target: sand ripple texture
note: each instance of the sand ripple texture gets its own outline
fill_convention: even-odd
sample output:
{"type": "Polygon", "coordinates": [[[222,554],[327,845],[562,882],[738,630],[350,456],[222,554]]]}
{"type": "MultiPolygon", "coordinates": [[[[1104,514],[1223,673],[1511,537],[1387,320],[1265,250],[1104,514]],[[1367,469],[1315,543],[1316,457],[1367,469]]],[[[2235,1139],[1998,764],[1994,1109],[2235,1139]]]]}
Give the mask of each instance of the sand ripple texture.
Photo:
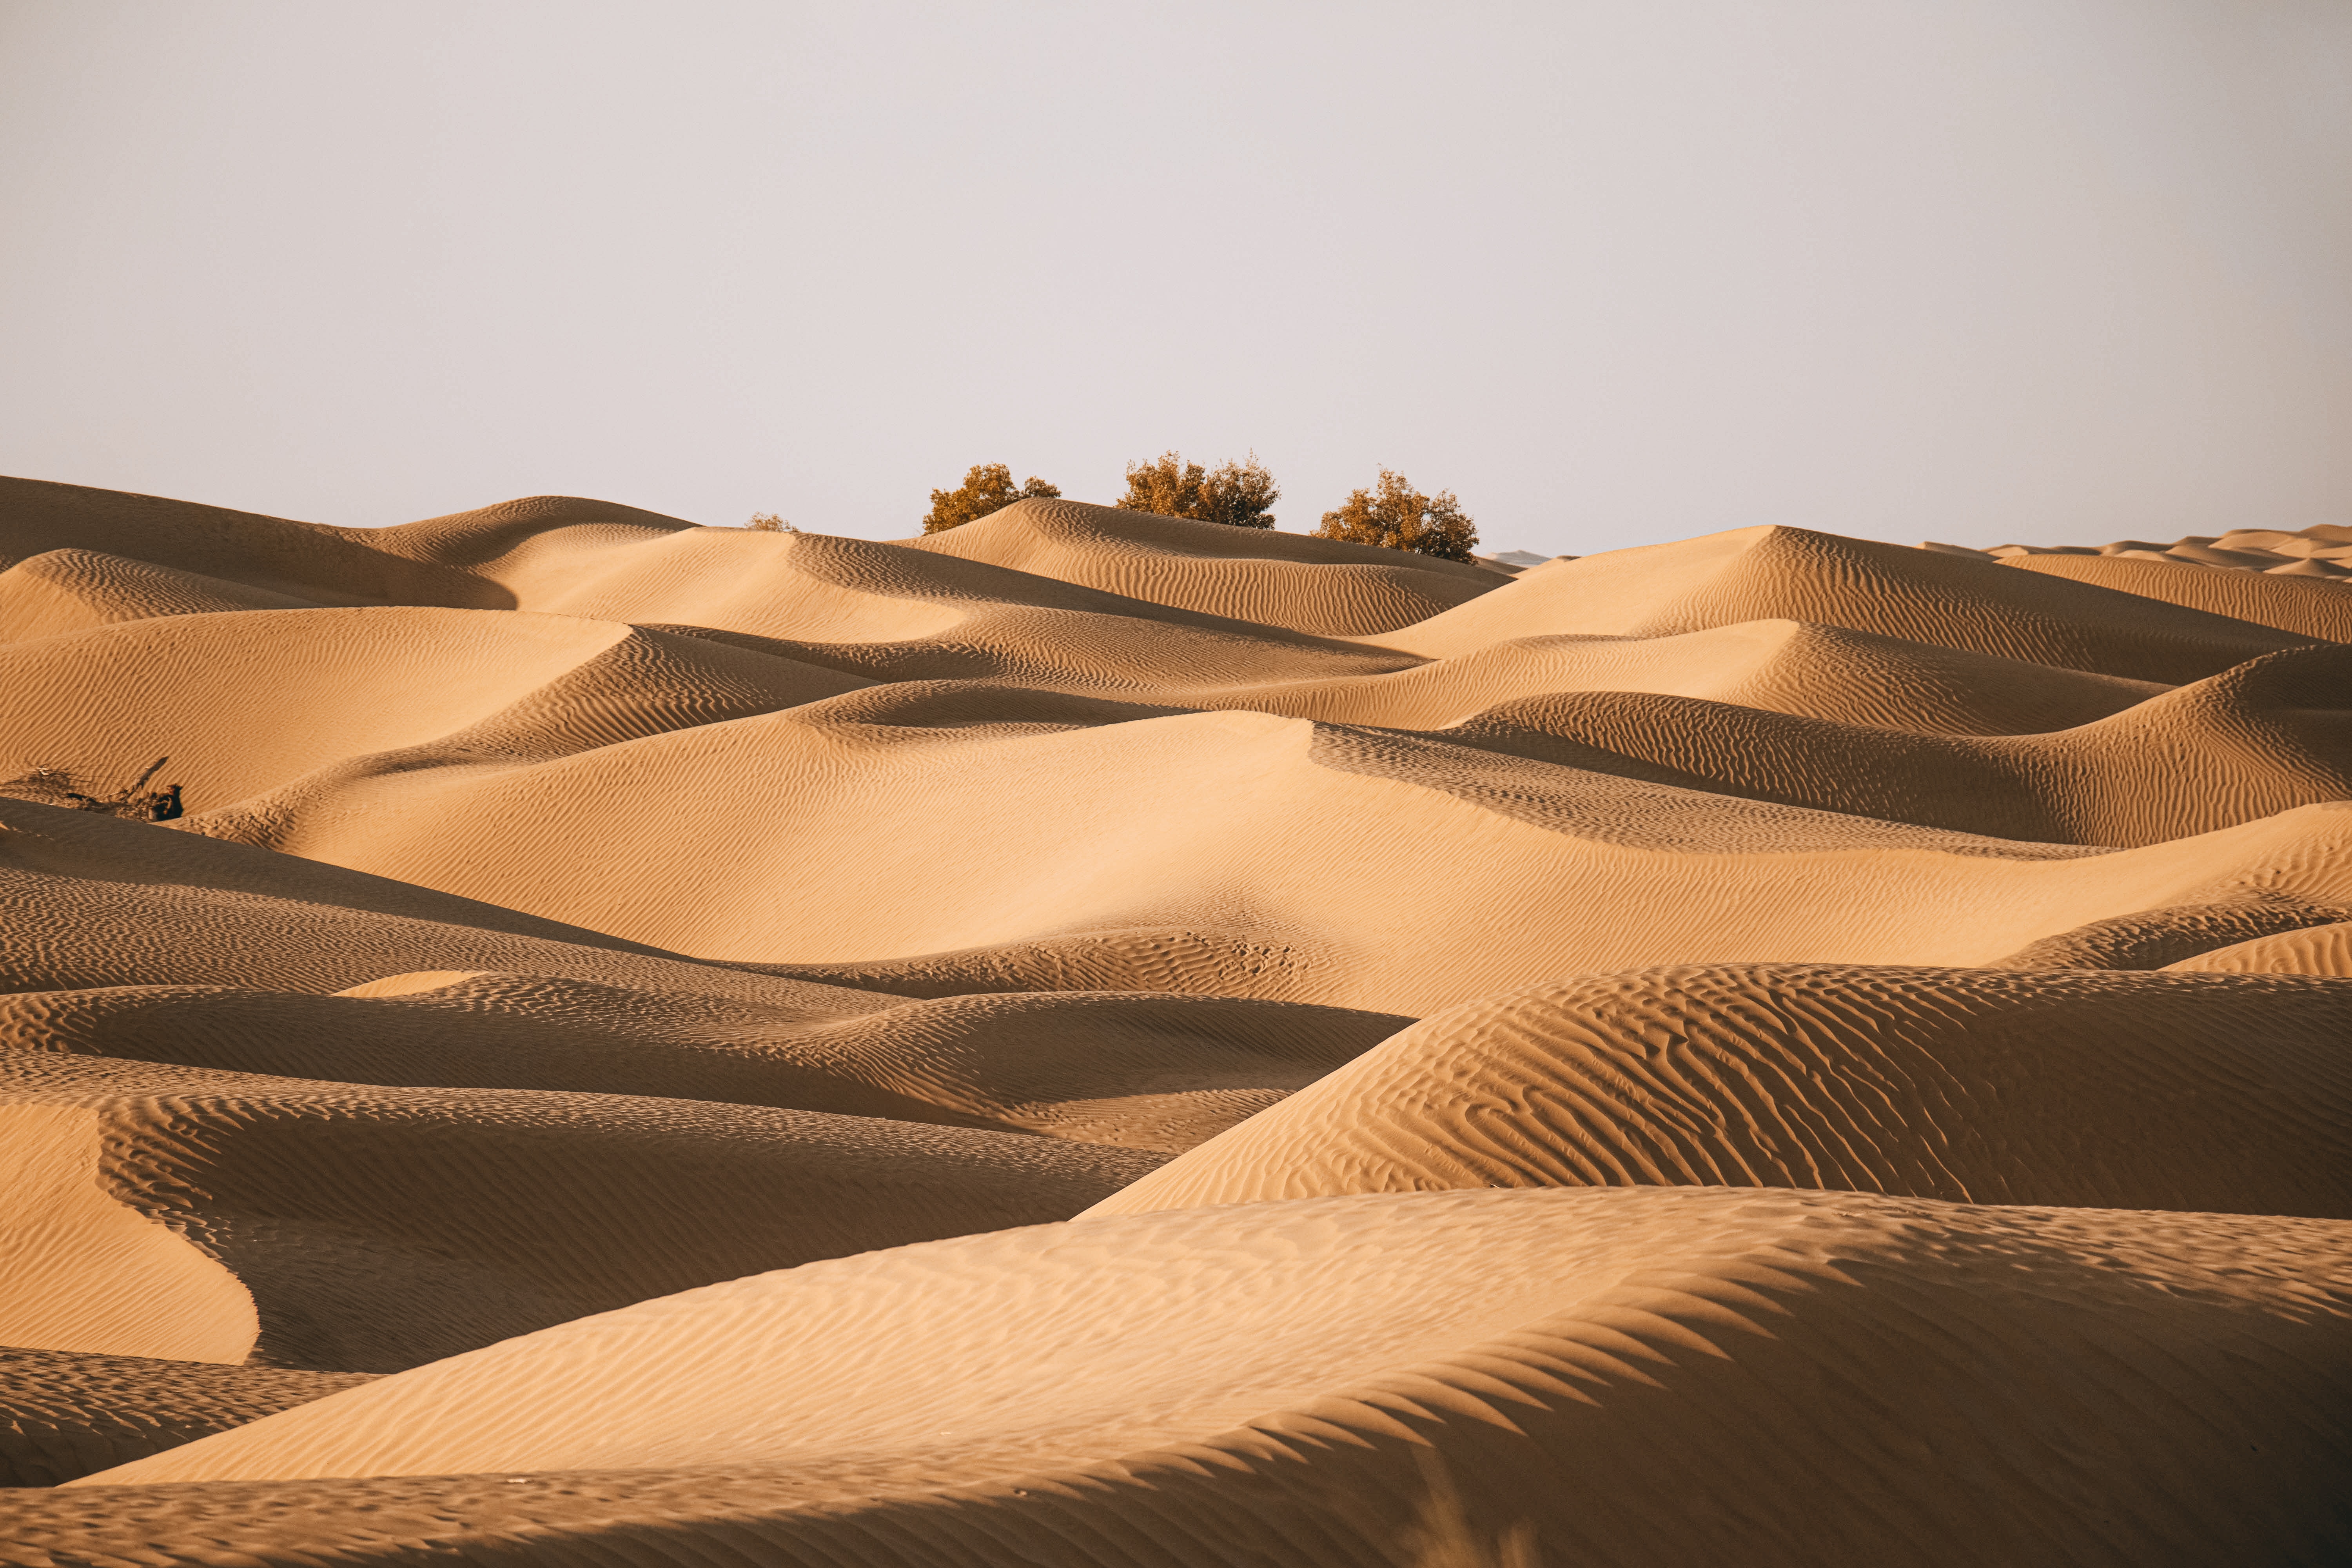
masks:
{"type": "Polygon", "coordinates": [[[371,1381],[365,1374],[320,1373],[140,1357],[14,1348],[0,1350],[0,1488],[47,1487],[156,1453],[371,1381]]]}
{"type": "Polygon", "coordinates": [[[457,1548],[499,1560],[1130,1563],[1312,1560],[1378,1563],[1426,1523],[1433,1488],[1558,1562],[2320,1562],[2343,1537],[2342,1415],[2352,1384],[2344,1336],[2351,1227],[2338,1222],[1953,1205],[1837,1194],[1648,1189],[1369,1195],[1117,1217],[932,1244],[746,1279],[580,1321],[367,1385],[89,1478],[24,1510],[14,1530],[50,1550],[131,1558],[179,1530],[241,1557],[280,1527],[290,1557],[364,1509],[373,1557],[457,1548]],[[499,1476],[498,1490],[333,1478],[499,1476]]]}
{"type": "Polygon", "coordinates": [[[1097,1214],[1351,1193],[1529,1186],[1746,1185],[1833,1188],[1978,1203],[2352,1216],[2352,983],[2262,975],[1813,966],[1690,967],[1582,977],[1483,999],[1438,1014],[1105,1201],[1097,1214]]]}
{"type": "Polygon", "coordinates": [[[2287,1564],[2352,1561],[2352,544],[2322,529],[2083,548],[1905,548],[1774,527],[1509,569],[1051,500],[900,542],[709,528],[600,500],[543,496],[374,531],[15,479],[0,481],[0,1563],[35,1565],[534,1563],[1564,1568],[1568,1564],[2287,1564]],[[163,757],[189,814],[160,825],[82,808],[163,757]]]}

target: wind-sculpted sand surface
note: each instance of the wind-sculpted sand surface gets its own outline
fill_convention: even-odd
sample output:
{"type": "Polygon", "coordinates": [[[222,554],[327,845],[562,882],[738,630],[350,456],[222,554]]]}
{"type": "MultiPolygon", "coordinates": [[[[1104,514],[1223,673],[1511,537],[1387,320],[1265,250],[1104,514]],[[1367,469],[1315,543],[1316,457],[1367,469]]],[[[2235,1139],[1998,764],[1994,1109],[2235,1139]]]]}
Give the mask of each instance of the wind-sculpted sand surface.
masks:
{"type": "Polygon", "coordinates": [[[544,497],[384,530],[341,529],[25,479],[0,485],[0,1562],[36,1565],[753,1563],[894,1567],[2324,1563],[2352,1555],[2352,579],[2327,530],[2069,551],[1909,549],[1771,527],[1508,570],[1053,500],[900,543],[696,527],[611,503],[544,497]],[[142,773],[186,813],[146,821],[142,773]]]}
{"type": "Polygon", "coordinates": [[[2352,1217],[2352,984],[2284,976],[1748,964],[1583,976],[1478,1000],[1440,1013],[1098,1205],[1096,1214],[1242,1203],[1334,1193],[1533,1186],[1730,1184],[1862,1191],[1979,1203],[2352,1217]]]}

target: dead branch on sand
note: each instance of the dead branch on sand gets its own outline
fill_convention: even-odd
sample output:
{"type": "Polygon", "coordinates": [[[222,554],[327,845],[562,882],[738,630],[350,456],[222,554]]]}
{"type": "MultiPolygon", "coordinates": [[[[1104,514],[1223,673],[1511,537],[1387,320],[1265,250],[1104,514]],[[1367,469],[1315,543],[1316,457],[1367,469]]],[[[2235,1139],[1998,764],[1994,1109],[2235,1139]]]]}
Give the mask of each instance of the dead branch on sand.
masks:
{"type": "Polygon", "coordinates": [[[170,760],[167,755],[160,756],[127,785],[110,794],[93,794],[82,788],[73,770],[55,765],[35,765],[15,777],[0,781],[0,795],[43,804],[142,821],[164,822],[183,816],[182,785],[173,783],[155,791],[145,787],[170,760]]]}

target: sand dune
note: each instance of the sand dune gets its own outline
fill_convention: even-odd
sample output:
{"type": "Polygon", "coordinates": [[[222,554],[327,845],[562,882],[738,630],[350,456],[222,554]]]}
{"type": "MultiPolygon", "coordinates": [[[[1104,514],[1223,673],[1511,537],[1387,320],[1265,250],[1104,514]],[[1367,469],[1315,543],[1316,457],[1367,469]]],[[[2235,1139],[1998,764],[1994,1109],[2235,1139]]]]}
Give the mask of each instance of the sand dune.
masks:
{"type": "Polygon", "coordinates": [[[2352,921],[2339,921],[2258,937],[2182,959],[2166,967],[2178,972],[2216,973],[2283,973],[2352,976],[2352,921]]]}
{"type": "Polygon", "coordinates": [[[986,563],[1153,603],[1325,636],[1377,635],[1417,623],[1500,585],[1504,576],[1485,567],[1272,530],[1245,529],[1067,501],[1030,500],[944,533],[901,542],[910,547],[986,563]]]}
{"type": "Polygon", "coordinates": [[[2029,841],[2137,846],[2184,837],[2352,794],[2352,649],[2330,646],[2272,654],[2077,728],[2052,734],[1990,737],[1919,736],[1688,698],[1612,691],[1552,695],[1501,704],[1440,733],[1447,741],[1726,795],[2029,841]]]}
{"type": "Polygon", "coordinates": [[[2352,1188],[2343,1047],[2352,977],[2352,618],[2332,536],[2250,532],[2090,553],[1899,548],[1774,527],[1504,570],[1066,502],[1026,502],[947,533],[891,543],[718,528],[583,498],[536,497],[382,530],[340,528],[27,480],[0,483],[0,1564],[622,1563],[1549,1566],[2311,1563],[2352,1555],[2342,1488],[2352,1188]],[[47,768],[103,795],[167,753],[190,815],[161,825],[76,809],[47,768]]]}
{"type": "Polygon", "coordinates": [[[175,616],[0,646],[0,679],[12,693],[0,730],[0,755],[43,764],[60,758],[89,777],[131,777],[152,757],[167,753],[194,808],[230,804],[343,759],[442,740],[453,752],[497,757],[560,755],[636,736],[790,707],[865,686],[860,679],[709,642],[603,622],[509,613],[401,607],[175,616]]]}
{"type": "Polygon", "coordinates": [[[2352,920],[2352,906],[2315,901],[2249,885],[2240,888],[2229,901],[2160,905],[2087,922],[2070,931],[2042,939],[1992,962],[1992,967],[2030,970],[2082,969],[2119,970],[2168,968],[2191,957],[2245,942],[2352,920]]]}
{"type": "Polygon", "coordinates": [[[1046,1135],[1171,1152],[1189,1148],[1358,1056],[1413,1021],[1408,1017],[1265,1001],[1160,994],[1050,993],[908,1001],[845,1017],[811,1018],[798,997],[782,1005],[711,994],[656,993],[541,975],[440,973],[390,977],[329,995],[200,986],[131,986],[0,995],[0,1047],[360,1084],[590,1091],[791,1109],[1046,1135]]]}
{"type": "Polygon", "coordinates": [[[1760,710],[1927,735],[2000,735],[2068,729],[2101,719],[2163,693],[2166,686],[1958,651],[1828,626],[1768,619],[1655,637],[1549,636],[1511,638],[1393,673],[1181,692],[1185,706],[1248,708],[1328,721],[1419,730],[1445,730],[1505,701],[1570,691],[1643,692],[1714,700],[1760,710]]]}
{"type": "Polygon", "coordinates": [[[1670,635],[1754,620],[1783,619],[1828,624],[1942,647],[2143,680],[2179,683],[2210,676],[2247,658],[2310,639],[2189,607],[2166,605],[2061,578],[2011,572],[1995,563],[1769,525],[1550,564],[1465,605],[1381,640],[1386,646],[1437,657],[1454,655],[1506,638],[1570,632],[1619,636],[1670,635]]]}
{"type": "MultiPolygon", "coordinates": [[[[587,498],[539,495],[387,528],[332,531],[380,552],[398,558],[472,572],[496,562],[514,566],[519,556],[552,542],[562,552],[640,542],[695,528],[690,522],[644,510],[587,498]]],[[[490,581],[501,581],[496,570],[478,574],[490,581]]]]}
{"type": "MultiPolygon", "coordinates": [[[[872,684],[857,677],[721,643],[603,622],[519,614],[400,607],[171,616],[0,647],[0,673],[19,699],[0,720],[0,753],[27,765],[69,763],[84,779],[131,779],[151,758],[167,753],[194,808],[214,814],[226,835],[352,863],[306,828],[307,810],[344,821],[384,816],[383,780],[404,792],[736,718],[804,707],[872,684]]],[[[2053,735],[1923,735],[1676,692],[1645,695],[1616,686],[1569,691],[1561,655],[1603,655],[1616,675],[1653,645],[1562,648],[1538,662],[1553,694],[1497,704],[1433,733],[1444,741],[1715,793],[2033,841],[2131,846],[2188,836],[2343,795],[2352,740],[2345,652],[2333,647],[2291,650],[2140,701],[2053,735]]],[[[811,711],[804,718],[908,730],[949,725],[1113,722],[1181,710],[1158,705],[1076,707],[1021,689],[960,694],[920,681],[886,687],[871,700],[811,711]]],[[[1465,695],[1459,681],[1389,696],[1389,678],[1320,685],[1315,697],[1275,688],[1265,710],[1449,709],[1465,695]]],[[[1774,669],[1784,685],[1822,694],[1880,689],[1859,670],[1832,671],[1811,660],[1811,685],[1774,669]]],[[[1676,655],[1748,697],[1737,646],[1676,655]]],[[[1775,658],[1825,640],[1790,626],[1768,640],[1775,658]]],[[[743,779],[791,763],[745,758],[743,779]]]]}
{"type": "Polygon", "coordinates": [[[110,985],[192,984],[327,992],[422,970],[503,970],[614,982],[656,991],[714,992],[801,1009],[804,1016],[836,1016],[889,1006],[889,997],[694,962],[593,931],[301,858],[267,854],[190,834],[0,797],[0,909],[14,929],[38,938],[0,949],[0,991],[30,991],[110,985]]]}
{"type": "Polygon", "coordinates": [[[881,679],[1004,679],[1052,689],[1155,690],[1171,682],[1213,680],[1239,662],[1255,680],[1375,673],[1412,664],[1411,657],[1156,603],[911,547],[822,536],[698,528],[655,514],[570,498],[536,498],[388,530],[337,530],[136,496],[20,480],[0,481],[0,565],[63,548],[104,552],[325,604],[502,609],[751,637],[761,650],[881,679]]]}
{"type": "MultiPolygon", "coordinates": [[[[1376,1195],[1121,1217],[936,1244],[765,1276],[635,1307],[355,1389],[77,1483],[26,1536],[84,1552],[152,1536],[168,1517],[233,1551],[281,1489],[249,1483],[352,1475],[521,1478],[481,1503],[440,1481],[441,1526],[409,1527],[408,1550],[457,1527],[482,1542],[540,1535],[540,1553],[698,1554],[720,1540],[772,1561],[1210,1563],[1273,1539],[1297,1556],[1363,1563],[1406,1539],[1427,1486],[1414,1453],[1440,1458],[1480,1530],[1531,1529],[1548,1561],[1837,1563],[2294,1560],[2341,1541],[2334,1471],[2346,1301],[2338,1278],[2352,1226],[2327,1222],[1960,1205],[1850,1194],[1643,1191],[1376,1195]],[[120,1484],[248,1482],[215,1495],[187,1486],[118,1500],[120,1484]],[[78,1526],[76,1492],[130,1519],[78,1526]],[[877,1381],[877,1345],[919,1345],[877,1381]],[[631,1422],[580,1419],[625,1400],[631,1422]]],[[[376,1540],[399,1542],[404,1488],[383,1481],[316,1488],[322,1508],[374,1503],[376,1540]]]]}
{"type": "Polygon", "coordinates": [[[16,1101],[0,1105],[0,1166],[11,1201],[0,1219],[8,1267],[0,1286],[0,1343],[218,1363],[239,1363],[251,1351],[257,1327],[253,1300],[232,1270],[161,1220],[115,1200],[104,1190],[109,1127],[98,1110],[76,1104],[16,1101]]]}
{"type": "MultiPolygon", "coordinates": [[[[1974,837],[1725,797],[1428,742],[1236,712],[1097,725],[871,725],[828,717],[860,693],[793,710],[616,744],[542,763],[460,754],[451,765],[320,776],[197,823],[311,858],[295,861],[26,805],[0,808],[0,820],[44,826],[5,844],[19,865],[61,849],[136,847],[132,876],[173,884],[148,892],[61,859],[62,881],[35,876],[19,899],[76,913],[89,940],[28,955],[24,986],[194,984],[329,991],[412,970],[495,971],[610,980],[610,959],[518,953],[473,929],[384,929],[378,919],[309,908],[363,898],[383,912],[436,921],[520,922],[521,916],[427,902],[415,882],[546,918],[504,929],[602,946],[627,942],[744,964],[791,957],[837,982],[886,957],[1122,941],[1123,931],[1189,931],[1223,952],[1290,953],[1263,996],[1413,1016],[1550,974],[1670,963],[1779,960],[1937,964],[1996,963],[2042,941],[2126,911],[2194,903],[2352,903],[2347,807],[2331,803],[2120,854],[1974,837]],[[1286,849],[1343,821],[1381,852],[1332,858],[1310,881],[1289,875],[1286,849]],[[163,909],[243,927],[252,938],[158,953],[163,909]],[[260,900],[177,884],[152,862],[166,855],[283,880],[231,884],[260,900]],[[799,804],[788,816],[743,809],[742,779],[767,778],[799,804]],[[1608,891],[1563,909],[1551,892],[1566,879],[1608,891]],[[321,858],[380,875],[316,888],[337,875],[321,858]],[[656,856],[670,874],[652,880],[633,872],[656,856]]],[[[699,969],[692,985],[751,984],[744,975],[699,969]]],[[[1079,989],[1125,989],[1131,982],[1080,978],[1079,989]]]]}
{"type": "Polygon", "coordinates": [[[512,1090],[372,1088],[17,1050],[0,1054],[0,1091],[13,1118],[67,1116],[97,1182],[9,1218],[13,1252],[26,1224],[46,1239],[70,1223],[100,1224],[61,1205],[108,1205],[114,1232],[162,1236],[132,1262],[120,1247],[10,1280],[0,1340],[18,1345],[349,1371],[391,1372],[631,1301],[814,1258],[1067,1216],[1150,1168],[1158,1156],[1067,1141],[678,1100],[512,1090]],[[131,1294],[132,1279],[163,1278],[151,1259],[166,1243],[183,1252],[175,1346],[110,1344],[77,1317],[153,1310],[131,1294]]]}
{"type": "Polygon", "coordinates": [[[480,578],[382,549],[387,531],[338,529],[171,500],[21,479],[0,478],[0,566],[12,567],[27,559],[60,550],[97,552],[319,604],[404,603],[512,608],[512,596],[480,578]]]}
{"type": "Polygon", "coordinates": [[[2138,540],[2120,540],[2098,547],[2002,545],[1983,551],[1934,543],[1925,548],[2019,563],[2044,555],[2116,558],[2301,579],[2337,580],[2352,575],[2352,527],[2322,524],[2298,531],[2233,529],[2221,535],[2189,535],[2168,544],[2138,540]]]}
{"type": "Polygon", "coordinates": [[[310,602],[291,595],[93,551],[70,549],[52,551],[17,562],[0,574],[0,621],[13,640],[23,641],[123,621],[159,616],[265,609],[314,608],[310,602]]]}
{"type": "Polygon", "coordinates": [[[1681,961],[1822,959],[1858,963],[1982,963],[2107,914],[2256,887],[2352,902],[2352,867],[2326,849],[2352,830],[2347,807],[2326,804],[2120,854],[1978,837],[1731,797],[1434,742],[1234,711],[1097,724],[989,723],[990,693],[972,692],[962,726],[860,723],[864,694],[532,763],[415,765],[316,777],[197,819],[201,830],[715,959],[844,963],[1135,929],[1209,929],[1252,940],[1309,937],[1331,967],[1293,999],[1413,1015],[1550,973],[1681,961]],[[1296,876],[1289,848],[1341,825],[1366,852],[1328,857],[1311,879],[1296,876]],[[798,804],[790,816],[744,814],[740,780],[772,779],[798,804]],[[1568,881],[1612,892],[1560,910],[1552,891],[1568,881]],[[628,871],[658,855],[672,875],[651,884],[628,871]]]}
{"type": "Polygon", "coordinates": [[[2308,637],[2341,641],[2352,640],[2352,595],[2336,582],[2226,571],[2206,571],[2135,560],[2063,555],[2035,555],[2015,558],[2009,564],[2046,576],[2090,584],[2308,637]]]}
{"type": "Polygon", "coordinates": [[[1238,665],[1257,679],[1301,679],[1380,672],[1412,662],[1408,657],[1275,626],[1136,598],[934,551],[813,534],[690,528],[667,521],[567,521],[575,504],[530,501],[434,523],[434,534],[383,542],[438,568],[461,569],[521,610],[765,638],[759,649],[885,679],[997,679],[1047,690],[1156,691],[1171,683],[1212,680],[1238,665]]]}
{"type": "Polygon", "coordinates": [[[341,1082],[656,1095],[1030,1132],[1157,1149],[1187,1148],[1405,1026],[1405,1016],[1206,995],[1159,994],[1184,973],[1127,974],[1126,994],[1087,994],[1065,973],[1036,973],[992,986],[956,985],[931,1001],[842,985],[622,949],[604,938],[318,865],[53,808],[7,802],[0,844],[0,907],[38,911],[56,926],[38,945],[10,952],[0,1006],[0,1048],[95,1055],[341,1082]],[[968,995],[977,991],[1081,991],[1081,994],[968,995]]]}
{"type": "Polygon", "coordinates": [[[1263,637],[1271,627],[1334,637],[1411,624],[1508,580],[1495,571],[1342,543],[1065,502],[1028,501],[949,534],[879,545],[815,534],[696,529],[671,520],[567,498],[539,498],[374,532],[368,542],[412,560],[468,572],[513,594],[517,607],[642,621],[673,618],[726,629],[836,641],[896,640],[939,631],[991,605],[1150,619],[1263,637]]]}
{"type": "Polygon", "coordinates": [[[2252,975],[1753,966],[1669,969],[1567,979],[1449,1008],[1103,1202],[1104,1215],[1342,1194],[1519,1186],[1741,1185],[1830,1188],[1977,1203],[2352,1217],[2352,985],[2252,975]]]}
{"type": "Polygon", "coordinates": [[[0,1488],[47,1487],[228,1429],[369,1381],[367,1374],[325,1373],[25,1349],[0,1350],[0,1488]]]}

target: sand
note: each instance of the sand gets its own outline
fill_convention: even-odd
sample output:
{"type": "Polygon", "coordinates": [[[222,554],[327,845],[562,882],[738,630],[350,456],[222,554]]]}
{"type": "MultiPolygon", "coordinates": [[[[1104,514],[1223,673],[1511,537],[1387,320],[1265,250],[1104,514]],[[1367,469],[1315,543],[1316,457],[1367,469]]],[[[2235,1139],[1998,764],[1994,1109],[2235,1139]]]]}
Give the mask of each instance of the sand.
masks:
{"type": "Polygon", "coordinates": [[[667,1099],[549,1091],[391,1088],[12,1050],[6,1067],[10,1144],[46,1154],[6,1222],[7,1246],[41,1265],[10,1277],[0,1302],[0,1340],[18,1345],[327,1371],[392,1372],[624,1303],[817,1258],[1070,1215],[1153,1167],[1161,1156],[1066,1140],[667,1099]],[[58,1238],[70,1228],[102,1236],[103,1245],[67,1248],[58,1238]],[[167,1295],[142,1303],[135,1280],[152,1277],[167,1295]],[[134,1311],[154,1332],[133,1340],[122,1320],[134,1311]]]}
{"type": "Polygon", "coordinates": [[[1775,527],[1508,569],[1050,500],[899,542],[712,529],[600,500],[541,497],[371,531],[27,480],[1,486],[0,1133],[0,1563],[490,1562],[1077,1565],[2306,1563],[2352,1555],[2342,1468],[2352,1364],[2352,568],[2325,529],[2093,548],[1908,549],[1775,527]],[[103,795],[163,755],[188,815],[162,824],[71,808],[51,769],[103,795]]]}
{"type": "Polygon", "coordinates": [[[366,1374],[318,1373],[178,1360],[13,1348],[0,1352],[0,1488],[47,1487],[151,1455],[370,1381],[366,1374]]]}
{"type": "Polygon", "coordinates": [[[2271,933],[2182,959],[2166,968],[2181,972],[2223,973],[2273,973],[2352,976],[2352,922],[2331,922],[2298,930],[2271,933]]]}
{"type": "Polygon", "coordinates": [[[280,1553],[362,1533],[371,1556],[452,1549],[460,1518],[471,1549],[581,1561],[729,1553],[765,1560],[1087,1563],[1236,1560],[1378,1562],[1414,1529],[1433,1476],[1460,1491],[1483,1531],[1531,1532],[1549,1562],[2316,1561],[2341,1535],[2340,1417],[2352,1381],[2343,1352],[2349,1225],[2333,1222],[1957,1205],[1823,1193],[1638,1189],[1348,1196],[1108,1218],[912,1247],[718,1286],[563,1326],[352,1390],[79,1481],[20,1524],[27,1540],[123,1554],[153,1548],[165,1521],[240,1555],[273,1535],[280,1553]]]}
{"type": "Polygon", "coordinates": [[[2352,985],[2275,976],[1790,965],[1663,969],[1576,978],[1467,1003],[1430,1018],[1104,1201],[1093,1213],[1128,1213],[1333,1194],[1527,1187],[1727,1184],[1849,1190],[1964,1202],[2352,1217],[2352,985]]]}

